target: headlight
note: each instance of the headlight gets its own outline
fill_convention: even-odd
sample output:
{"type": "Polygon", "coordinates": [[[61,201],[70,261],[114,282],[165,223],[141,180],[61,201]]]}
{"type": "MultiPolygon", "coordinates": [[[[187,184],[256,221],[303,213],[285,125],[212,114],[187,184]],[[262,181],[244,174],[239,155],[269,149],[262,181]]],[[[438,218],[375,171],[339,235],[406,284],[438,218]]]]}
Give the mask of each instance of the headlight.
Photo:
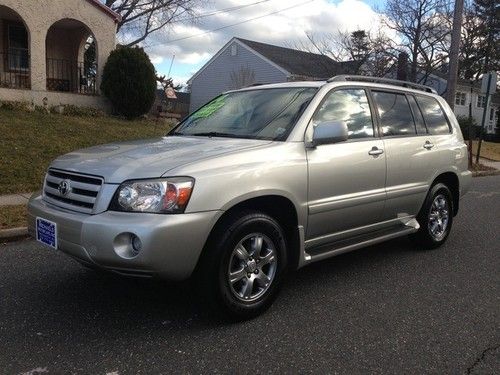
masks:
{"type": "Polygon", "coordinates": [[[127,211],[157,213],[183,213],[190,198],[194,182],[193,178],[183,177],[149,180],[127,181],[121,185],[115,194],[110,206],[110,210],[121,211],[127,211]]]}

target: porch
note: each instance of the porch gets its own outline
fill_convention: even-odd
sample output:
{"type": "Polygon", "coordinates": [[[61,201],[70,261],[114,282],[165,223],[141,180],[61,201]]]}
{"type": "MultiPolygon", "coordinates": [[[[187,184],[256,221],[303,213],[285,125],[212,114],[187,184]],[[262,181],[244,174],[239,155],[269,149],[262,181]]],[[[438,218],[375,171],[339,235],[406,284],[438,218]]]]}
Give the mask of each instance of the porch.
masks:
{"type": "MultiPolygon", "coordinates": [[[[54,22],[46,32],[45,45],[41,46],[45,51],[33,53],[30,32],[26,24],[16,11],[6,6],[0,5],[0,89],[27,90],[35,89],[32,82],[37,81],[37,88],[41,86],[48,92],[89,95],[99,95],[98,82],[99,71],[97,61],[97,44],[96,39],[88,27],[80,21],[67,18],[54,22]],[[32,68],[34,63],[39,72],[42,62],[45,66],[45,72],[44,77],[34,77],[32,68]],[[43,56],[43,60],[33,58],[36,56],[43,56]]],[[[0,99],[12,100],[20,95],[12,93],[13,99],[6,98],[4,93],[0,99]]]]}

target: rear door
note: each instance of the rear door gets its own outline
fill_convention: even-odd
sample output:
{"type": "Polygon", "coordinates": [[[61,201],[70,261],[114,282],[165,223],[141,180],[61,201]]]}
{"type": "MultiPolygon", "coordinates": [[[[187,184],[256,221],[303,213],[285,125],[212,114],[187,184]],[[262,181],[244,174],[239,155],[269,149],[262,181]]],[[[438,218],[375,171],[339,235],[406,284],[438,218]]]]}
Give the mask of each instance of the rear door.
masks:
{"type": "Polygon", "coordinates": [[[324,121],[346,122],[348,129],[349,139],[344,142],[321,145],[307,150],[309,179],[308,196],[309,213],[307,235],[308,239],[318,239],[313,243],[318,244],[340,237],[331,235],[344,231],[364,226],[378,222],[382,215],[385,198],[385,186],[386,164],[382,141],[375,131],[373,118],[366,90],[358,87],[334,89],[327,95],[313,117],[311,126],[324,121]]]}
{"type": "Polygon", "coordinates": [[[434,169],[432,148],[427,146],[430,141],[425,124],[415,98],[400,91],[384,90],[373,90],[371,92],[378,116],[380,129],[386,154],[387,169],[386,190],[387,198],[383,216],[383,220],[400,219],[417,214],[429,188],[429,181],[432,177],[434,169]]]}

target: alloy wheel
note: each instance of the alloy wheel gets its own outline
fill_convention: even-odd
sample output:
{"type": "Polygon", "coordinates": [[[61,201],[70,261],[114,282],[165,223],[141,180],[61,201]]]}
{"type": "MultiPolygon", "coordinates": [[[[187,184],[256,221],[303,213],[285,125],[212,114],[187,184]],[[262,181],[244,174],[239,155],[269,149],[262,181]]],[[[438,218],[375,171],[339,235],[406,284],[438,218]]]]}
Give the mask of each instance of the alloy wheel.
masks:
{"type": "Polygon", "coordinates": [[[273,281],[276,273],[277,265],[277,253],[275,245],[267,236],[261,233],[253,233],[244,237],[236,246],[233,250],[230,257],[227,276],[230,288],[234,296],[240,300],[248,302],[254,301],[266,293],[273,281]]]}

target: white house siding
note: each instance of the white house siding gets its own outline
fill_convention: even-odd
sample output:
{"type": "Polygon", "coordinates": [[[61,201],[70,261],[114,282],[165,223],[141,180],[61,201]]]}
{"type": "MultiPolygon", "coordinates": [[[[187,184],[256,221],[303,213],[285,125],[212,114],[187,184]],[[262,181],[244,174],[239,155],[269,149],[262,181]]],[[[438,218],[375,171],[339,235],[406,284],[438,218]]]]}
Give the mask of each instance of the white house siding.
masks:
{"type": "Polygon", "coordinates": [[[252,70],[254,74],[254,83],[273,83],[286,82],[288,75],[281,70],[237,42],[233,41],[217,56],[202,69],[190,82],[191,97],[190,108],[191,113],[210,100],[223,92],[234,88],[234,82],[231,81],[231,71],[236,73],[242,68],[248,68],[252,70]],[[236,46],[236,55],[232,56],[231,50],[234,43],[236,46]]]}
{"type": "MultiPolygon", "coordinates": [[[[460,116],[465,117],[469,117],[469,104],[471,101],[471,97],[470,86],[461,84],[457,84],[456,93],[465,93],[465,103],[455,101],[454,108],[454,114],[458,117],[460,116]]],[[[499,105],[497,102],[493,102],[491,97],[487,110],[485,125],[485,134],[495,134],[497,124],[499,105]],[[493,116],[490,118],[490,112],[493,108],[493,116]]],[[[477,105],[478,96],[483,94],[479,94],[479,89],[475,85],[472,95],[472,116],[477,125],[481,125],[484,108],[477,105]]],[[[447,80],[441,77],[434,75],[430,75],[425,84],[435,89],[440,95],[444,95],[447,88],[447,80]]]]}
{"type": "MultiPolygon", "coordinates": [[[[462,104],[461,100],[458,104],[455,100],[454,111],[456,116],[469,117],[469,103],[471,103],[471,98],[470,87],[458,86],[456,90],[457,93],[465,94],[465,102],[462,104]]],[[[494,134],[497,123],[498,110],[499,108],[498,103],[493,103],[490,96],[490,101],[487,109],[485,123],[485,132],[488,134],[494,134]],[[491,119],[491,109],[493,109],[493,116],[491,119]]],[[[478,96],[483,95],[476,91],[473,91],[472,96],[472,116],[477,124],[481,126],[484,108],[478,106],[478,96]]]]}

